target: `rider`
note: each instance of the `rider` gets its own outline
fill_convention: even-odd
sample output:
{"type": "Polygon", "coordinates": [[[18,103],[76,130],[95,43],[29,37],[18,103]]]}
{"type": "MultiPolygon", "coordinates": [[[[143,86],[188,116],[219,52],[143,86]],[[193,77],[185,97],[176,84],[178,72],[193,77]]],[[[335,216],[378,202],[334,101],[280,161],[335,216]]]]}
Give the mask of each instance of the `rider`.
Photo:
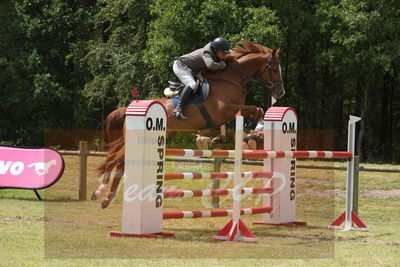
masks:
{"type": "Polygon", "coordinates": [[[203,47],[192,52],[179,57],[174,61],[173,70],[176,75],[185,86],[180,96],[179,102],[172,114],[179,119],[183,120],[187,118],[183,114],[183,110],[193,92],[196,85],[196,82],[193,75],[197,75],[201,71],[206,69],[215,70],[225,69],[226,65],[223,60],[228,53],[230,53],[230,46],[228,41],[224,38],[218,37],[203,47]]]}

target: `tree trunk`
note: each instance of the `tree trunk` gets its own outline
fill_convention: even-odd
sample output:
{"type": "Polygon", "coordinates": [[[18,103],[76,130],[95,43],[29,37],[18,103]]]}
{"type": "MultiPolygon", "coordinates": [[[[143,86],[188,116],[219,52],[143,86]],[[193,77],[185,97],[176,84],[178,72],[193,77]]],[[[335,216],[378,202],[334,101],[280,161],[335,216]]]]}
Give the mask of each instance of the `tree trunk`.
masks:
{"type": "Polygon", "coordinates": [[[393,116],[394,110],[393,111],[395,84],[396,82],[392,76],[389,77],[390,80],[388,88],[389,89],[388,96],[388,104],[387,113],[388,117],[387,124],[387,145],[384,147],[386,148],[384,152],[384,161],[388,163],[392,163],[393,161],[393,128],[393,120],[394,120],[393,116]]]}
{"type": "Polygon", "coordinates": [[[382,97],[381,110],[379,124],[380,122],[379,135],[378,156],[381,160],[385,161],[387,151],[388,139],[387,141],[388,135],[388,127],[387,129],[388,123],[388,106],[390,90],[390,77],[386,74],[384,75],[383,76],[383,84],[381,92],[382,92],[382,97]]]}
{"type": "MultiPolygon", "coordinates": [[[[368,87],[364,84],[362,84],[360,90],[361,88],[361,93],[360,112],[360,116],[362,119],[360,123],[360,128],[358,136],[357,146],[356,148],[357,154],[360,158],[360,162],[364,161],[368,157],[368,153],[367,156],[364,154],[362,149],[363,145],[363,141],[365,133],[366,123],[367,118],[365,116],[367,111],[368,95],[368,87]]],[[[370,147],[369,144],[368,147],[370,147]]]]}

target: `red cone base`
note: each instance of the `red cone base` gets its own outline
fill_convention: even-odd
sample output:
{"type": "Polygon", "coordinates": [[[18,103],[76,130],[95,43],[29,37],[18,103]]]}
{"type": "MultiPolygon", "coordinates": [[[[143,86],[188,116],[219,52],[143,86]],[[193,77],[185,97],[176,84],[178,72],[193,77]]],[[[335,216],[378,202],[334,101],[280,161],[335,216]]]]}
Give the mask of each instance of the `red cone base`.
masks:
{"type": "Polygon", "coordinates": [[[252,225],[262,225],[279,226],[287,227],[302,226],[306,226],[307,224],[307,222],[299,222],[297,221],[285,223],[268,223],[257,221],[252,223],[254,224],[252,225]]]}
{"type": "Polygon", "coordinates": [[[257,238],[253,235],[243,222],[239,218],[238,223],[234,223],[232,218],[223,228],[214,238],[215,240],[220,241],[233,241],[254,242],[252,243],[257,242],[257,238]],[[240,234],[241,232],[242,236],[240,234]]]}
{"type": "Polygon", "coordinates": [[[176,235],[172,233],[158,232],[160,233],[148,234],[128,234],[120,232],[116,232],[112,231],[111,233],[110,231],[110,237],[131,237],[148,238],[155,238],[160,236],[165,237],[173,237],[176,235]]]}
{"type": "MultiPolygon", "coordinates": [[[[352,212],[351,215],[352,221],[352,225],[351,229],[346,229],[349,230],[355,230],[368,231],[368,228],[354,212],[352,212]],[[358,227],[353,227],[356,226],[358,227]]],[[[343,212],[332,224],[328,226],[328,228],[335,229],[341,229],[346,230],[345,227],[341,226],[341,224],[345,221],[346,213],[347,212],[343,212]]]]}

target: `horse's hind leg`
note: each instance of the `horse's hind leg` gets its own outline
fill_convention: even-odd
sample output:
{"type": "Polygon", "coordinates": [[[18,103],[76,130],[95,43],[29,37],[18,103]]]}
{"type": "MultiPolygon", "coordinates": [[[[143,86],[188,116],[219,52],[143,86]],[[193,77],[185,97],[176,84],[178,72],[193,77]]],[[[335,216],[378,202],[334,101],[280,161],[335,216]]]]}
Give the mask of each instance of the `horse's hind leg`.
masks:
{"type": "Polygon", "coordinates": [[[102,182],[100,184],[98,189],[92,193],[91,200],[96,200],[106,191],[106,187],[109,182],[111,174],[110,172],[106,172],[104,175],[102,182]]]}
{"type": "Polygon", "coordinates": [[[104,209],[109,206],[113,198],[115,197],[117,189],[121,179],[124,173],[124,169],[122,168],[117,168],[117,170],[113,178],[112,179],[112,184],[110,190],[106,195],[104,199],[101,204],[102,208],[104,209]]]}

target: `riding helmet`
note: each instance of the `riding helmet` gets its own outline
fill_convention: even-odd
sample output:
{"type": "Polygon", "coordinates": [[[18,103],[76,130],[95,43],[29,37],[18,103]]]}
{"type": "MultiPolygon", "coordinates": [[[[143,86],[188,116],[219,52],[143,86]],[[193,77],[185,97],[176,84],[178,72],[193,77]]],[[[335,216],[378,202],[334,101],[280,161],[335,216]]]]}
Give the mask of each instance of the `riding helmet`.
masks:
{"type": "Polygon", "coordinates": [[[211,47],[212,47],[216,49],[221,50],[226,53],[230,53],[230,45],[228,41],[224,38],[223,37],[219,37],[215,39],[211,42],[211,47]]]}

